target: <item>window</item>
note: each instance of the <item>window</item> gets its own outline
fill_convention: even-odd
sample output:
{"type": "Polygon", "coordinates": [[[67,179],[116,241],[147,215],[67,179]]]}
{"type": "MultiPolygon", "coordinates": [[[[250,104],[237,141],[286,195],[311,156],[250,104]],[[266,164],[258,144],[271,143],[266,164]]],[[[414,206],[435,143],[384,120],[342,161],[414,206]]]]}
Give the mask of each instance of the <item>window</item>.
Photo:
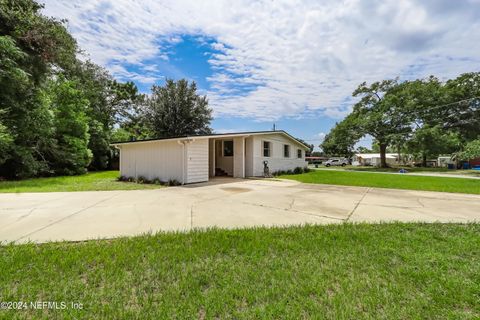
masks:
{"type": "Polygon", "coordinates": [[[224,157],[228,157],[233,156],[233,140],[228,140],[230,141],[223,141],[223,155],[224,157]]]}
{"type": "Polygon", "coordinates": [[[303,150],[299,149],[297,151],[297,158],[302,158],[302,151],[303,150]]]}
{"type": "Polygon", "coordinates": [[[288,145],[284,145],[284,156],[285,158],[289,158],[290,156],[290,146],[288,145]]]}
{"type": "Polygon", "coordinates": [[[270,157],[271,153],[271,143],[267,141],[263,141],[263,156],[266,157],[270,157]]]}

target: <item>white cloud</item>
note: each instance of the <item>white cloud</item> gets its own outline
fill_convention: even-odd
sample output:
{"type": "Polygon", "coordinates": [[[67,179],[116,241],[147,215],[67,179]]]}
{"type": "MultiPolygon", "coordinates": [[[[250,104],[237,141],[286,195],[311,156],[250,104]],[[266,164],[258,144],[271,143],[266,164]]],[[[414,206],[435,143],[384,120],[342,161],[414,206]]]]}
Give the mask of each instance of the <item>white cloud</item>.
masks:
{"type": "Polygon", "coordinates": [[[117,76],[143,82],[157,81],[159,73],[152,73],[156,66],[140,68],[146,74],[132,73],[118,67],[124,64],[140,65],[155,58],[168,59],[168,49],[160,44],[179,42],[182,34],[202,35],[215,38],[217,42],[212,46],[220,52],[212,56],[209,61],[215,72],[208,80],[211,84],[209,99],[217,115],[254,117],[260,120],[270,120],[319,112],[329,117],[340,118],[348,112],[349,96],[359,83],[400,76],[404,78],[419,77],[435,74],[442,78],[455,76],[462,72],[478,71],[480,64],[480,2],[476,0],[416,0],[274,1],[210,1],[106,0],[99,2],[95,0],[47,0],[45,14],[68,19],[70,29],[83,49],[90,53],[93,60],[107,67],[117,76]],[[250,87],[251,91],[245,92],[244,87],[250,87]]]}
{"type": "Polygon", "coordinates": [[[327,133],[321,132],[317,134],[317,138],[321,141],[319,142],[323,142],[324,138],[325,140],[326,134],[327,133]]]}

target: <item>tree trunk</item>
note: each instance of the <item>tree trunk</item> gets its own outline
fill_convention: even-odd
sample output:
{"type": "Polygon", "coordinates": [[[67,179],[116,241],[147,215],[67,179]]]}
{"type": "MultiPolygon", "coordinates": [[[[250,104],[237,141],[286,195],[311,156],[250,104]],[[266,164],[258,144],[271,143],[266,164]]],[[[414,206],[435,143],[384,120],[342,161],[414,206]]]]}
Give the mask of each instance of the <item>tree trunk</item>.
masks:
{"type": "Polygon", "coordinates": [[[380,150],[380,156],[381,164],[381,168],[385,168],[387,167],[386,158],[386,154],[387,144],[381,143],[379,144],[380,150]]]}
{"type": "Polygon", "coordinates": [[[426,153],[423,153],[422,156],[422,165],[423,167],[427,167],[427,157],[426,153]]]}

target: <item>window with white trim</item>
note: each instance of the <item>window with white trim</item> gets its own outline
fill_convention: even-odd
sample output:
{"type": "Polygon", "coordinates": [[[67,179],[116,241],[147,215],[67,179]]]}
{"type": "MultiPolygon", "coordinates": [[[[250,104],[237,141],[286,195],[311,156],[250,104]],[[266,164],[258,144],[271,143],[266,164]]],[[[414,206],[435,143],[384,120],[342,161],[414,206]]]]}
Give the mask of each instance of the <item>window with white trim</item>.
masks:
{"type": "Polygon", "coordinates": [[[263,156],[266,157],[270,157],[271,155],[271,142],[267,141],[263,141],[263,156]]]}
{"type": "Polygon", "coordinates": [[[297,158],[302,158],[302,151],[303,150],[299,149],[297,151],[297,158]]]}
{"type": "Polygon", "coordinates": [[[290,158],[290,145],[285,144],[283,150],[284,148],[284,157],[286,158],[290,158]]]}

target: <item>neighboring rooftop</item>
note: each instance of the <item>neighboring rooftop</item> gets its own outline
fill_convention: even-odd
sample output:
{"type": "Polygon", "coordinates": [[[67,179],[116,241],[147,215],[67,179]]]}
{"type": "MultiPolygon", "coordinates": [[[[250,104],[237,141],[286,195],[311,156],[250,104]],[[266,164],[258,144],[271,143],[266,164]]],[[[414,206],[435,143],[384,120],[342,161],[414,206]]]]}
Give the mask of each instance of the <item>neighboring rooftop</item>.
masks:
{"type": "MultiPolygon", "coordinates": [[[[364,159],[375,158],[380,158],[380,153],[356,153],[355,156],[360,157],[364,159]]],[[[398,154],[394,153],[387,153],[385,154],[386,158],[398,158],[398,154]]]]}

